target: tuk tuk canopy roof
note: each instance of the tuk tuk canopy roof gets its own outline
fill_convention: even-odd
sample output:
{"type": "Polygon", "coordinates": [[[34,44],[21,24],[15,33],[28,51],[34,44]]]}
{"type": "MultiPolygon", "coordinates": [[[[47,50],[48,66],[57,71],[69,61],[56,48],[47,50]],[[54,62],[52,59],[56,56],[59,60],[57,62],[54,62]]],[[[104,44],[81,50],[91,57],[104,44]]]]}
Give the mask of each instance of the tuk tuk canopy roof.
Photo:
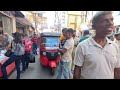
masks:
{"type": "Polygon", "coordinates": [[[58,36],[58,38],[61,34],[60,33],[52,32],[45,32],[41,33],[41,36],[58,36]]]}

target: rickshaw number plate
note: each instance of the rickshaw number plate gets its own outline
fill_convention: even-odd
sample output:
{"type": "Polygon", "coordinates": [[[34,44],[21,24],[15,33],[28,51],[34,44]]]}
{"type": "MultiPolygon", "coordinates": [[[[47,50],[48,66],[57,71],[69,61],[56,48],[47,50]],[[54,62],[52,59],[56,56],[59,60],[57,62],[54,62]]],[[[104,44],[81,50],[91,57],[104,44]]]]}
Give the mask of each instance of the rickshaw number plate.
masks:
{"type": "Polygon", "coordinates": [[[54,56],[54,53],[51,53],[51,56],[54,56]]]}

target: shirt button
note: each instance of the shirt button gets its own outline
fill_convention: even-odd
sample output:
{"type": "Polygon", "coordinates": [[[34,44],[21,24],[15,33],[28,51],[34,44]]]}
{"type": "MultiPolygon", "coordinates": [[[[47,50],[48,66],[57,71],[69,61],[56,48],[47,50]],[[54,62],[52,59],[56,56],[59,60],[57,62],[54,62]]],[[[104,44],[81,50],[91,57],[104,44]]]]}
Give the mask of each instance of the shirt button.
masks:
{"type": "Polygon", "coordinates": [[[102,54],[105,54],[104,50],[103,52],[102,50],[102,54]]]}

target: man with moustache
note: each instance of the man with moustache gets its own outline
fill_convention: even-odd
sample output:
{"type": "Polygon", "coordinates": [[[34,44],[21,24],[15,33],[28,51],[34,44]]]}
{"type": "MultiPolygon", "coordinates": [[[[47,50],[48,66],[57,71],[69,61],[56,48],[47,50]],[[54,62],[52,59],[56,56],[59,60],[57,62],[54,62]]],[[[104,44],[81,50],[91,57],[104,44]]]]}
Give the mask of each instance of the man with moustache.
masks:
{"type": "Polygon", "coordinates": [[[107,36],[108,35],[112,32],[114,31],[114,26],[112,12],[110,11],[101,11],[97,13],[96,13],[92,20],[92,27],[95,31],[96,29],[96,35],[94,37],[90,37],[90,38],[80,43],[79,44],[76,49],[75,57],[74,62],[75,65],[73,78],[76,79],[119,79],[120,77],[120,55],[119,49],[116,43],[108,39],[107,36]]]}

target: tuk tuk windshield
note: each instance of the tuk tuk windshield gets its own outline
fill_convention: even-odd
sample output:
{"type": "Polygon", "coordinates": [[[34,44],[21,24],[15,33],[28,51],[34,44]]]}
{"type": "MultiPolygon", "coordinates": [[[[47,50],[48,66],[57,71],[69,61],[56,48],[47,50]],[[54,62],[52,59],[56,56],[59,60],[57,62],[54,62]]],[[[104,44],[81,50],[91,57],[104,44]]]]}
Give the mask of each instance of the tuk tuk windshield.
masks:
{"type": "Polygon", "coordinates": [[[41,43],[42,46],[49,47],[59,47],[59,37],[43,37],[41,43]]]}

